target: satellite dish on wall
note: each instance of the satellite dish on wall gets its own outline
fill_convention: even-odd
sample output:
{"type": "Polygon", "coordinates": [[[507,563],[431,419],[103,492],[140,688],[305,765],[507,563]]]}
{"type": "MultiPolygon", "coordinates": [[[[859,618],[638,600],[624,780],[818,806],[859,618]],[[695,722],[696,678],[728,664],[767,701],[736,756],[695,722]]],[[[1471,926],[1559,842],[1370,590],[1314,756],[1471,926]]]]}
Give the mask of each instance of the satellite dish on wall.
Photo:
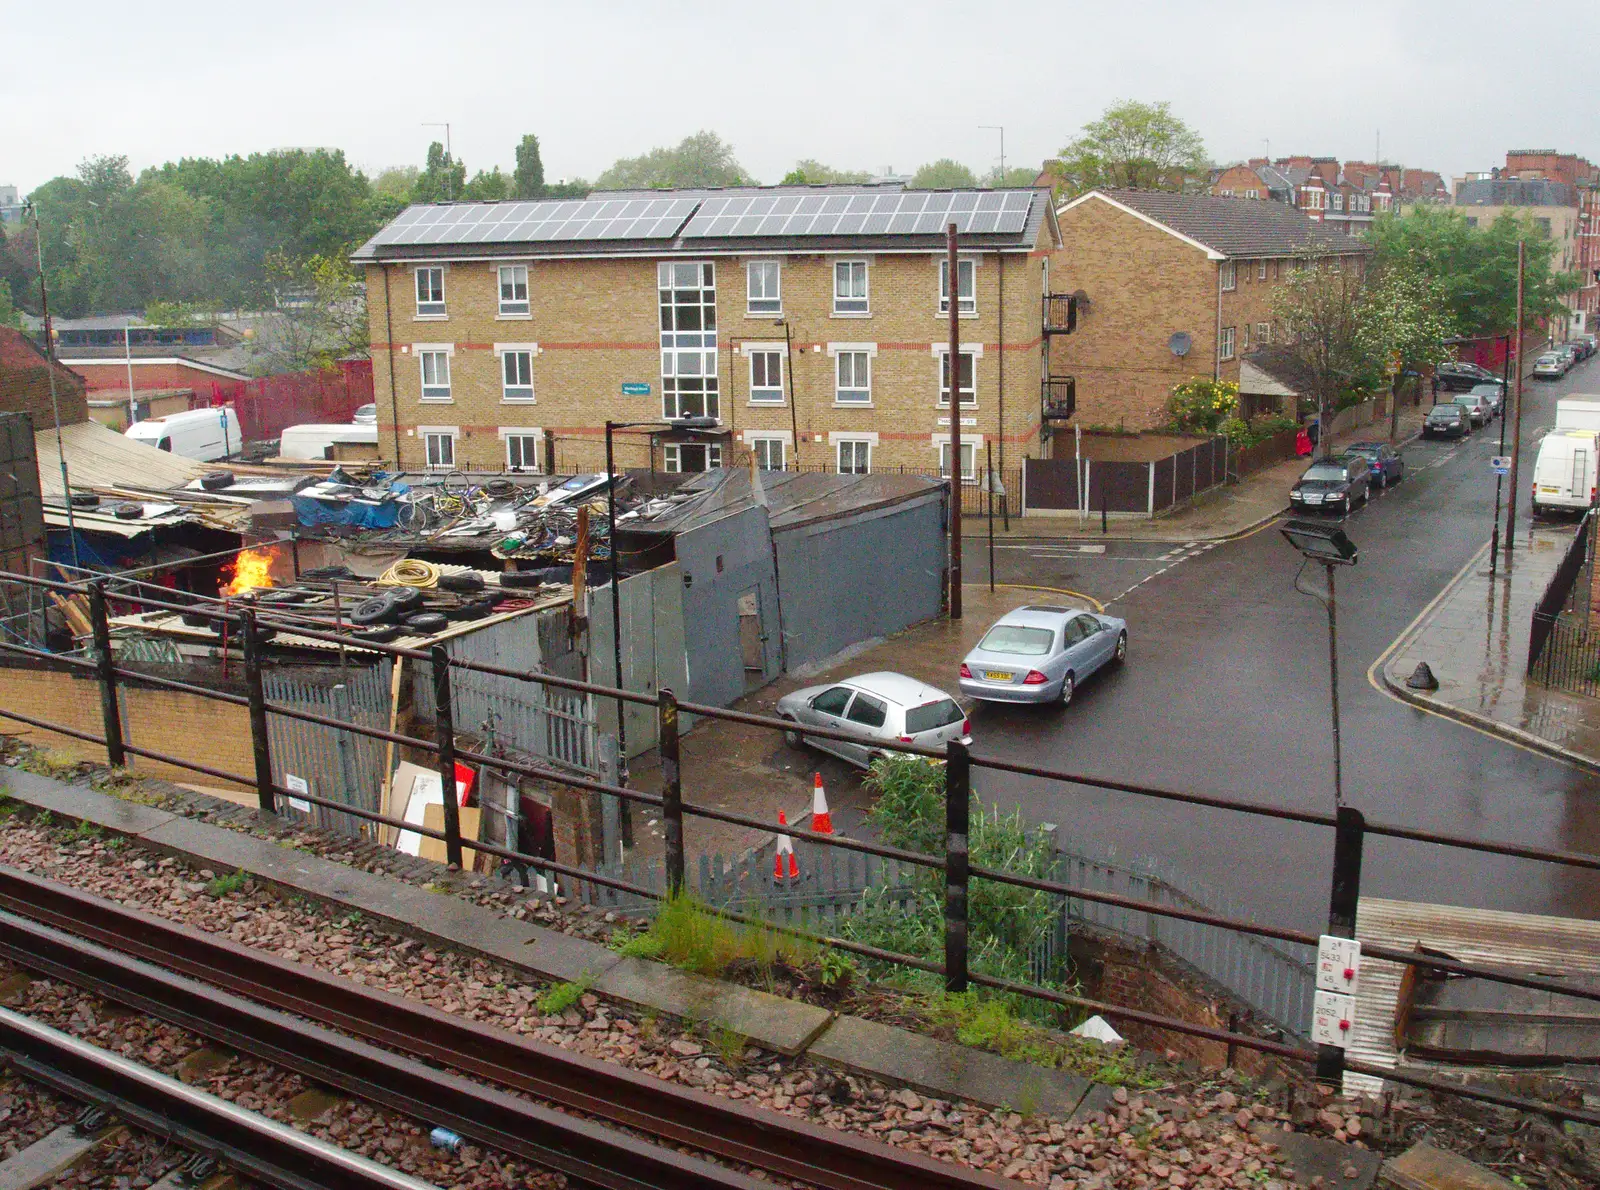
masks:
{"type": "Polygon", "coordinates": [[[1072,297],[1076,304],[1080,315],[1087,316],[1092,308],[1092,303],[1088,295],[1085,290],[1080,288],[1073,293],[1072,297]]]}
{"type": "Polygon", "coordinates": [[[1170,336],[1168,346],[1173,355],[1181,358],[1187,355],[1192,348],[1193,343],[1192,336],[1187,332],[1178,331],[1170,336]]]}

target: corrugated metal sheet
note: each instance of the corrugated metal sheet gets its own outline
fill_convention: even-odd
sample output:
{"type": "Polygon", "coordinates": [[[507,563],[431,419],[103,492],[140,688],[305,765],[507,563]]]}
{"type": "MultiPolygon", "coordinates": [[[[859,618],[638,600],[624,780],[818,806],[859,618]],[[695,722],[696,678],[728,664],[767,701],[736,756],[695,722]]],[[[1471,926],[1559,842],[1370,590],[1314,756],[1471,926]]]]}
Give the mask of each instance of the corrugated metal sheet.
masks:
{"type": "MultiPolygon", "coordinates": [[[[1407,950],[1419,943],[1463,961],[1495,966],[1600,975],[1600,921],[1595,921],[1362,897],[1358,907],[1356,934],[1359,940],[1407,950]]],[[[1394,1021],[1403,964],[1364,958],[1361,966],[1349,1057],[1390,1069],[1400,1066],[1428,1068],[1431,1064],[1402,1059],[1394,1047],[1394,1021]]],[[[1345,1090],[1358,1094],[1378,1094],[1383,1082],[1365,1075],[1345,1074],[1345,1090]]]]}
{"type": "MultiPolygon", "coordinates": [[[[142,488],[178,488],[216,468],[212,465],[178,456],[133,440],[92,420],[61,426],[61,443],[74,489],[135,484],[142,488]]],[[[63,497],[55,427],[37,428],[35,434],[41,484],[45,499],[60,501],[63,497]]]]}

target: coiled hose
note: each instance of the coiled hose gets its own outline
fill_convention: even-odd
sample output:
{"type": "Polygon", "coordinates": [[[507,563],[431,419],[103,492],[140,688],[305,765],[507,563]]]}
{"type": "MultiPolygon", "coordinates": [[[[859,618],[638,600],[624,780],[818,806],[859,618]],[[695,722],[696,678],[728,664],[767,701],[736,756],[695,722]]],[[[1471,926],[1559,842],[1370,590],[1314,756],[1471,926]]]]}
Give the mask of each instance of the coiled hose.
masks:
{"type": "Polygon", "coordinates": [[[410,587],[428,589],[437,587],[441,571],[438,566],[428,561],[407,558],[396,562],[380,576],[375,585],[381,587],[410,587]]]}

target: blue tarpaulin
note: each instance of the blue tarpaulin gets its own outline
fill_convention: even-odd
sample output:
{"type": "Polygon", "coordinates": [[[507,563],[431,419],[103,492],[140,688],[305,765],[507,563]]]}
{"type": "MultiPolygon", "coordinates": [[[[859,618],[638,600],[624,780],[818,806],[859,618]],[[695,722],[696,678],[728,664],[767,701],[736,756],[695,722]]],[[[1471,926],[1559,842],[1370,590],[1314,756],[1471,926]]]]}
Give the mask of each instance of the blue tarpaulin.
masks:
{"type": "Polygon", "coordinates": [[[290,497],[302,526],[337,524],[372,529],[392,529],[398,525],[401,502],[393,498],[410,490],[407,484],[397,480],[389,484],[388,497],[377,503],[363,500],[337,500],[297,494],[290,497]]]}

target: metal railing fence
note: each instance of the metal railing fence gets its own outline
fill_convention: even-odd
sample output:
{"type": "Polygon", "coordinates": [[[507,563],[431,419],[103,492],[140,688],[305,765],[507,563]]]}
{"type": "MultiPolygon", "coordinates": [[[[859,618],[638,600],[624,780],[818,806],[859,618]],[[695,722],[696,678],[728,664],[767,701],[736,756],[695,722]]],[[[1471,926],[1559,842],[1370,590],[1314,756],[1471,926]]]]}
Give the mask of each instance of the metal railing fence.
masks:
{"type": "MultiPolygon", "coordinates": [[[[1542,657],[1545,646],[1553,628],[1566,609],[1574,588],[1585,569],[1593,543],[1595,524],[1595,509],[1590,509],[1584,516],[1574,537],[1556,570],[1550,579],[1533,613],[1531,621],[1527,672],[1533,676],[1542,657]]],[[[1589,601],[1586,593],[1585,608],[1589,601]]]]}
{"type": "MultiPolygon", "coordinates": [[[[259,615],[254,607],[215,603],[181,604],[119,592],[120,600],[222,621],[244,654],[245,696],[122,668],[112,654],[104,581],[69,584],[0,572],[0,579],[88,597],[93,631],[93,657],[66,656],[2,641],[0,653],[93,674],[100,691],[103,735],[4,708],[1,717],[104,747],[110,764],[123,768],[131,754],[254,788],[262,811],[273,814],[287,795],[365,820],[443,841],[451,867],[462,866],[463,840],[456,798],[444,798],[444,827],[440,831],[281,785],[274,774],[267,715],[272,713],[416,749],[435,757],[444,789],[454,789],[456,761],[617,797],[658,809],[664,827],[666,896],[685,889],[684,819],[687,815],[771,831],[771,824],[746,815],[684,801],[679,729],[681,714],[741,723],[779,732],[793,730],[786,720],[678,700],[669,689],[651,695],[540,673],[522,673],[485,663],[452,658],[442,644],[423,650],[358,640],[259,615]],[[652,794],[556,769],[458,748],[450,713],[452,672],[471,670],[656,708],[663,792],[652,794]],[[263,640],[281,627],[302,636],[388,656],[430,662],[435,687],[436,739],[423,739],[266,700],[262,664],[263,640]],[[250,720],[254,774],[246,776],[126,742],[116,688],[123,682],[147,684],[243,707],[250,720]]],[[[795,839],[940,871],[944,889],[944,954],[942,962],[798,929],[732,910],[720,911],[728,919],[804,935],[823,945],[878,961],[939,974],[953,993],[973,985],[1315,1065],[1319,1079],[1335,1080],[1346,1071],[1600,1127],[1600,1113],[1344,1059],[1343,1050],[1313,1050],[971,970],[967,959],[968,882],[979,879],[1301,946],[1316,947],[1319,936],[1137,896],[972,865],[967,854],[972,768],[977,767],[1334,829],[1328,934],[1352,938],[1360,886],[1363,839],[1369,834],[1600,871],[1600,855],[1562,851],[1369,822],[1352,806],[1325,814],[1133,783],[974,755],[958,740],[941,750],[889,741],[883,750],[944,761],[946,829],[942,856],[790,826],[786,831],[795,839]]],[[[1364,956],[1464,976],[1599,1002],[1600,990],[1547,976],[1503,969],[1367,943],[1364,956]]],[[[659,900],[663,893],[605,873],[474,839],[471,848],[543,874],[659,900]]],[[[806,727],[807,737],[849,740],[847,732],[806,727]]]]}

